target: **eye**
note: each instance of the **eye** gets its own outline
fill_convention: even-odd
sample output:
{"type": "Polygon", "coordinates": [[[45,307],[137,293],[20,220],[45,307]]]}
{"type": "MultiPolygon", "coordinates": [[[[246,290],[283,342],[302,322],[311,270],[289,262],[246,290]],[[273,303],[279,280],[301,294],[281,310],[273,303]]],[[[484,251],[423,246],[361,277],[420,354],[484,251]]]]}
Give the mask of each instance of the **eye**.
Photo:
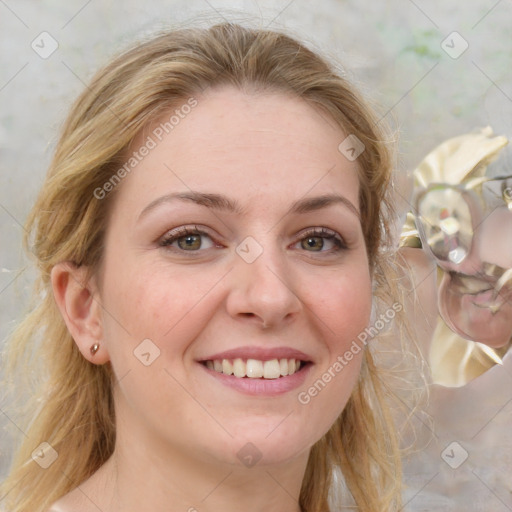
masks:
{"type": "Polygon", "coordinates": [[[309,252],[335,252],[348,248],[340,235],[333,231],[326,228],[315,228],[303,233],[301,239],[298,243],[301,248],[309,252]]]}
{"type": "Polygon", "coordinates": [[[180,250],[180,251],[193,252],[199,251],[201,249],[208,249],[215,246],[215,244],[210,236],[204,231],[195,227],[182,227],[172,230],[165,235],[158,243],[163,247],[167,247],[180,250]]]}

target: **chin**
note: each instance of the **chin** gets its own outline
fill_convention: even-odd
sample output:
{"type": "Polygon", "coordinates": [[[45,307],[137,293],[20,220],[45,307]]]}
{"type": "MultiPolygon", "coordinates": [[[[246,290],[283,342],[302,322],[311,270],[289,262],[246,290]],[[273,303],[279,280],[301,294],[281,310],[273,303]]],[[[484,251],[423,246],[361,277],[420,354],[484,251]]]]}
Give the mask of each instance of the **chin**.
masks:
{"type": "Polygon", "coordinates": [[[284,415],[279,418],[272,417],[272,422],[267,418],[245,419],[245,428],[240,428],[237,434],[225,442],[223,453],[218,455],[226,462],[240,466],[252,467],[256,465],[260,466],[274,466],[285,464],[301,457],[307,456],[312,445],[321,438],[325,431],[313,432],[310,425],[288,422],[290,418],[283,420],[284,415]],[[227,461],[225,455],[230,454],[227,461]]]}

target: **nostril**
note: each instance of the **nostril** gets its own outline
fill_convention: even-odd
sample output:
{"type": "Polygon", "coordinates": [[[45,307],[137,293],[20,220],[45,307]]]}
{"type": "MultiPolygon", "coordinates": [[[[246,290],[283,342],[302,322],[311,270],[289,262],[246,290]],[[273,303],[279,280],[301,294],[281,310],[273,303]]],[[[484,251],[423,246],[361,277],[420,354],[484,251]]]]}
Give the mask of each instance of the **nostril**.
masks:
{"type": "Polygon", "coordinates": [[[253,313],[247,312],[243,312],[239,315],[245,318],[253,318],[257,316],[253,313]]]}

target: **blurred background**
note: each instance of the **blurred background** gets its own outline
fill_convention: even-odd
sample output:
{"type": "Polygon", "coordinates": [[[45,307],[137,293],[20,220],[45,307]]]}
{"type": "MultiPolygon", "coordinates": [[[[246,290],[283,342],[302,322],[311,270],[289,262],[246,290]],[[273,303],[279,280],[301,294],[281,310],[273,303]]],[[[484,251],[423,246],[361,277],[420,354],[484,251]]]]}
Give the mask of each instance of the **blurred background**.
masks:
{"type": "MultiPolygon", "coordinates": [[[[408,195],[407,176],[428,152],[445,139],[488,125],[498,134],[512,136],[512,2],[508,0],[473,0],[469,2],[450,0],[383,0],[379,2],[363,0],[271,0],[222,1],[214,0],[125,0],[121,2],[93,0],[0,0],[0,181],[0,347],[27,307],[34,274],[27,266],[21,245],[24,221],[44,177],[60,127],[71,104],[98,68],[134,41],[162,29],[200,22],[205,24],[226,19],[277,29],[284,29],[337,62],[397,132],[398,144],[397,172],[404,197],[408,195]]],[[[12,450],[4,427],[11,421],[8,412],[0,409],[0,477],[5,474],[12,450]]],[[[407,510],[434,510],[421,503],[421,494],[429,490],[427,477],[412,482],[407,510]]],[[[483,493],[481,510],[512,510],[497,499],[495,507],[486,508],[492,495],[483,493]]]]}

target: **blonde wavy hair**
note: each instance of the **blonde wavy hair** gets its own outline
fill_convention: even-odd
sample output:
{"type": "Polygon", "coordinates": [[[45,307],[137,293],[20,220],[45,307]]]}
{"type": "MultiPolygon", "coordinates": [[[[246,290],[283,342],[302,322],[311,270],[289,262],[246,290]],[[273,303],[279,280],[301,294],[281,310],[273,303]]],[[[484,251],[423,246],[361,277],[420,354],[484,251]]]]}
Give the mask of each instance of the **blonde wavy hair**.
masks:
{"type": "MultiPolygon", "coordinates": [[[[382,130],[382,123],[334,66],[290,36],[276,31],[248,28],[230,22],[204,28],[187,28],[166,32],[126,51],[97,73],[70,111],[44,184],[26,223],[26,249],[34,256],[39,272],[32,308],[6,344],[7,380],[17,398],[25,390],[26,407],[15,418],[25,433],[0,492],[8,512],[45,512],[49,505],[82,483],[105,463],[114,450],[116,436],[113,394],[114,377],[110,363],[93,365],[82,356],[69,333],[53,298],[50,280],[51,268],[60,261],[71,261],[90,270],[91,276],[100,266],[109,207],[115,192],[98,201],[93,192],[107,182],[119,167],[134,138],[163,112],[207,88],[226,85],[292,94],[329,114],[345,134],[355,135],[366,147],[358,159],[360,174],[360,204],[362,224],[374,282],[376,303],[389,307],[398,300],[389,226],[394,212],[389,194],[392,166],[389,138],[382,130]],[[31,453],[41,442],[48,442],[60,455],[50,467],[44,470],[32,460],[31,453]]],[[[327,433],[312,447],[300,495],[300,508],[305,512],[324,512],[332,510],[334,487],[341,488],[340,472],[357,509],[364,512],[396,510],[400,509],[401,473],[399,444],[388,401],[389,391],[370,349],[366,349],[360,377],[345,409],[327,433]]],[[[404,314],[397,313],[398,326],[404,325],[404,314]]],[[[18,411],[21,406],[15,403],[8,412],[18,411]]]]}

